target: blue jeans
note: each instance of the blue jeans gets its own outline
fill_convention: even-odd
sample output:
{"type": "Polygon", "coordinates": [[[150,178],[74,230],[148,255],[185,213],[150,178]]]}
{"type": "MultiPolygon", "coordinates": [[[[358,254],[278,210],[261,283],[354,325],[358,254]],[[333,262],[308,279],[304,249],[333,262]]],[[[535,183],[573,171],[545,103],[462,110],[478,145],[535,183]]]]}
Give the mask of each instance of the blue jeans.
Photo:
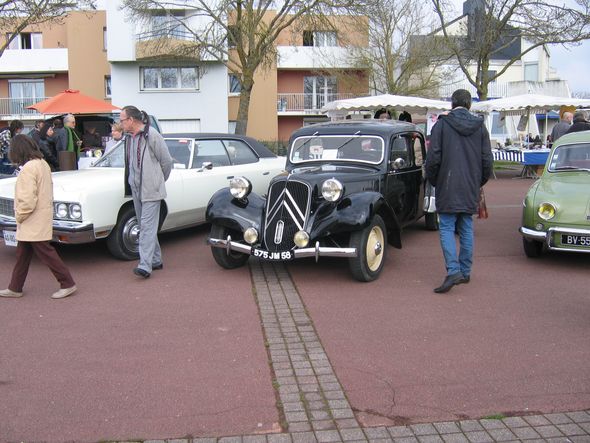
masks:
{"type": "Polygon", "coordinates": [[[452,275],[460,272],[466,277],[470,276],[472,264],[473,248],[473,218],[472,214],[464,213],[439,213],[439,231],[441,246],[445,261],[447,271],[447,275],[452,275]],[[455,231],[459,233],[460,251],[457,257],[455,235],[455,231]]]}

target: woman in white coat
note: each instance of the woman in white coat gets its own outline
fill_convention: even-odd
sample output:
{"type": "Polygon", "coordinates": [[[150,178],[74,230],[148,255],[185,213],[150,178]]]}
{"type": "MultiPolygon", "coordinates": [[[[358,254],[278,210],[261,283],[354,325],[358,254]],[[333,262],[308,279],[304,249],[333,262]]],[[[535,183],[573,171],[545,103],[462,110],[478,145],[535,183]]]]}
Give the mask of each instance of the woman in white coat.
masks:
{"type": "Polygon", "coordinates": [[[61,289],[51,295],[54,300],[66,297],[74,293],[77,289],[69,271],[50,242],[52,238],[53,204],[53,191],[51,171],[41,152],[33,139],[25,135],[20,134],[11,139],[10,152],[10,159],[14,165],[23,166],[16,180],[14,207],[17,227],[16,238],[18,242],[16,252],[16,262],[8,289],[0,290],[0,297],[18,298],[23,295],[23,288],[33,253],[49,268],[60,284],[61,289]]]}

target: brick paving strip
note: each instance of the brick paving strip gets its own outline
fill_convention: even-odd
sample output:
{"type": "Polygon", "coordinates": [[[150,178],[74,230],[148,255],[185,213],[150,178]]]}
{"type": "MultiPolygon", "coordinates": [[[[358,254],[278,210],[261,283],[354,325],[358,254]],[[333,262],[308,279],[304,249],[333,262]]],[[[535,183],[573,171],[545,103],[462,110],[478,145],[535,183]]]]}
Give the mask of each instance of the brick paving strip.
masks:
{"type": "Polygon", "coordinates": [[[373,427],[362,428],[357,420],[316,333],[313,323],[284,265],[279,263],[269,263],[250,259],[250,266],[255,294],[259,309],[273,376],[273,385],[278,394],[278,404],[283,428],[289,431],[274,434],[185,439],[147,440],[143,443],[324,443],[343,442],[392,443],[465,443],[510,442],[590,443],[590,410],[529,416],[417,424],[407,426],[373,427]]]}

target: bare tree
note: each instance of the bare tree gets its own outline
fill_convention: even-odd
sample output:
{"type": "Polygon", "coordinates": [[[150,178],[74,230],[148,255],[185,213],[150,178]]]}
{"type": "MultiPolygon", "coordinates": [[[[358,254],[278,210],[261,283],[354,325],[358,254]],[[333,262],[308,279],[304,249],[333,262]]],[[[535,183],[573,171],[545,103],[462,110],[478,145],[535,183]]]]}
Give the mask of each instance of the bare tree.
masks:
{"type": "Polygon", "coordinates": [[[7,37],[4,39],[0,40],[0,57],[4,51],[17,36],[29,26],[60,20],[70,11],[77,9],[94,9],[95,5],[95,0],[2,0],[0,3],[0,27],[7,37]]]}
{"type": "Polygon", "coordinates": [[[369,19],[369,47],[362,51],[363,64],[371,67],[371,79],[372,87],[376,92],[403,95],[435,96],[444,73],[442,65],[450,58],[439,40],[421,38],[415,35],[419,29],[433,29],[436,17],[425,12],[428,6],[428,0],[369,0],[362,11],[369,19]]]}
{"type": "Polygon", "coordinates": [[[320,20],[326,27],[330,26],[325,17],[337,10],[341,11],[353,4],[355,0],[283,0],[279,2],[272,0],[194,0],[190,1],[150,0],[122,0],[123,8],[132,19],[145,21],[153,18],[154,14],[165,14],[187,33],[191,35],[191,39],[179,45],[170,44],[170,38],[161,38],[159,44],[168,44],[168,50],[179,55],[187,55],[204,60],[216,60],[224,64],[240,83],[240,95],[236,128],[236,133],[245,134],[247,129],[250,100],[256,73],[269,67],[276,61],[275,44],[280,34],[292,25],[312,20],[320,20]],[[184,14],[174,14],[174,11],[184,11],[184,14]]]}
{"type": "Polygon", "coordinates": [[[445,43],[456,59],[459,68],[469,82],[476,88],[480,100],[487,99],[489,84],[506,72],[509,67],[522,60],[526,54],[544,45],[553,44],[571,45],[590,38],[589,0],[576,0],[575,8],[547,0],[470,0],[469,4],[473,9],[473,13],[461,32],[452,32],[452,26],[458,26],[448,16],[452,9],[446,0],[431,0],[441,26],[442,37],[445,43]],[[490,72],[490,63],[493,58],[506,60],[504,66],[495,72],[490,72]]]}

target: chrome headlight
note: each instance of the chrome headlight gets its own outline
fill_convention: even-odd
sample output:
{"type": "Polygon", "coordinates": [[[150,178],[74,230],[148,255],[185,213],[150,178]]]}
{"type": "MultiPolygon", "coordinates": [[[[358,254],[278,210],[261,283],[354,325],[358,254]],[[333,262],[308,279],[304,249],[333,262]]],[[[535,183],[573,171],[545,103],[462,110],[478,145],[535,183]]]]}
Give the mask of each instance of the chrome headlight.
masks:
{"type": "Polygon", "coordinates": [[[64,219],[68,217],[68,205],[65,203],[61,203],[61,202],[55,204],[55,215],[59,218],[64,219]]]}
{"type": "Polygon", "coordinates": [[[244,239],[247,243],[252,245],[253,244],[257,242],[258,238],[258,232],[255,228],[251,227],[250,227],[245,230],[243,235],[244,239]]]}
{"type": "Polygon", "coordinates": [[[322,195],[325,200],[332,202],[339,200],[342,195],[343,190],[343,186],[341,182],[336,179],[332,178],[325,181],[322,185],[322,195]]]}
{"type": "Polygon", "coordinates": [[[234,198],[242,199],[248,196],[252,189],[252,185],[250,181],[244,177],[238,176],[230,180],[230,192],[234,198]]]}
{"type": "Polygon", "coordinates": [[[82,218],[82,213],[80,204],[74,203],[69,206],[69,212],[70,218],[71,218],[75,220],[81,220],[82,218]]]}
{"type": "Polygon", "coordinates": [[[545,220],[549,220],[553,218],[555,216],[556,212],[556,208],[553,204],[546,202],[539,204],[538,213],[539,217],[545,220]]]}

